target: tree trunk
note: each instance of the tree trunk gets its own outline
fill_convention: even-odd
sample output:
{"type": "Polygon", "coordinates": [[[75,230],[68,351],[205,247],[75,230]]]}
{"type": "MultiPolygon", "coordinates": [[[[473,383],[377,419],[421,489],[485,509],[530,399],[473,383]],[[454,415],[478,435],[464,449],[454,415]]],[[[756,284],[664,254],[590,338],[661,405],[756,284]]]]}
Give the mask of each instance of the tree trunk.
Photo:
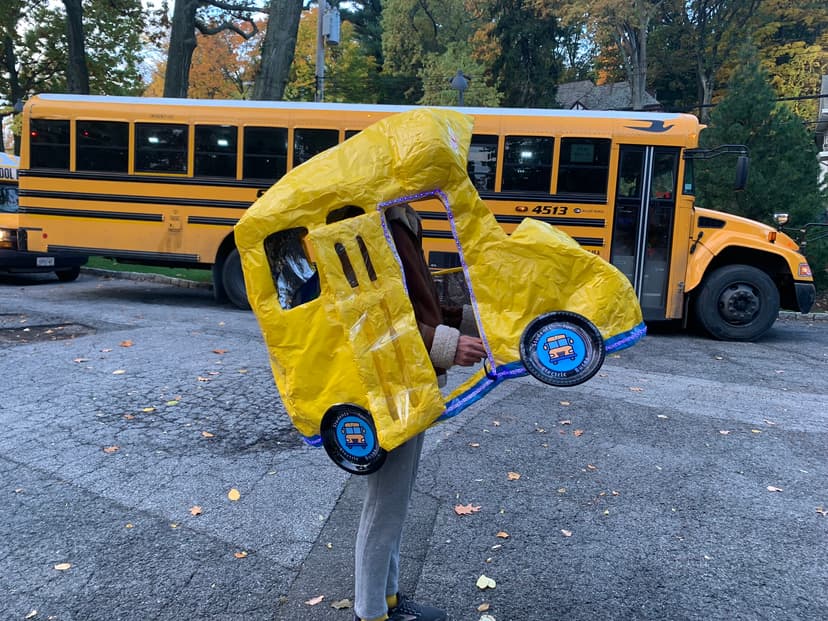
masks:
{"type": "Polygon", "coordinates": [[[81,0],[63,0],[66,9],[67,23],[68,56],[67,77],[67,88],[70,93],[89,94],[89,77],[85,51],[85,41],[83,29],[83,10],[81,0]]]}
{"type": "Polygon", "coordinates": [[[302,8],[302,0],[271,0],[269,16],[265,38],[263,42],[261,64],[255,80],[253,100],[282,100],[294,54],[298,29],[302,8]]]}
{"type": "Polygon", "coordinates": [[[197,44],[196,37],[195,15],[199,4],[199,0],[176,0],[172,21],[169,47],[164,86],[164,97],[179,98],[186,98],[188,93],[190,68],[194,51],[197,44]]]}

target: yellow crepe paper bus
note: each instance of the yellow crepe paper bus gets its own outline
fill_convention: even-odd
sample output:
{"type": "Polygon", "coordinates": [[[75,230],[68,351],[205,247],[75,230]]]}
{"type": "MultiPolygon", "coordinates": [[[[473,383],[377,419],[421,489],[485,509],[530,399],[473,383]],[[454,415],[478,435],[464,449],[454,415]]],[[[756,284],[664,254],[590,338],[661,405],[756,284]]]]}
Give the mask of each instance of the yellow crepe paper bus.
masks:
{"type": "Polygon", "coordinates": [[[73,281],[78,277],[81,266],[87,262],[87,257],[63,253],[40,253],[20,251],[18,247],[18,236],[19,220],[18,177],[19,157],[9,154],[0,152],[0,273],[13,274],[23,273],[54,272],[61,282],[73,281]]]}
{"type": "Polygon", "coordinates": [[[234,229],[242,259],[248,295],[268,347],[274,377],[291,421],[310,444],[322,444],[336,464],[354,473],[369,473],[381,466],[387,453],[440,419],[455,415],[503,381],[529,373],[549,385],[570,386],[588,380],[600,369],[605,353],[630,346],[644,335],[645,327],[632,285],[623,273],[547,223],[526,217],[508,237],[478,194],[465,169],[474,119],[457,111],[422,108],[387,117],[347,141],[320,154],[288,173],[249,208],[234,229]],[[387,209],[403,203],[415,206],[424,200],[439,202],[450,225],[451,239],[467,284],[476,324],[487,354],[484,367],[443,400],[407,294],[403,271],[385,215],[387,209]]]}
{"type": "MultiPolygon", "coordinates": [[[[475,119],[466,169],[480,195],[507,234],[528,216],[563,229],[585,248],[617,266],[632,282],[646,321],[698,319],[708,332],[721,339],[753,340],[769,330],[781,308],[808,312],[816,295],[809,267],[792,238],[763,224],[695,206],[693,164],[698,159],[741,149],[700,150],[697,143],[704,126],[691,114],[477,108],[463,108],[475,119]]],[[[408,109],[398,106],[109,97],[41,94],[30,99],[24,107],[20,188],[22,242],[37,251],[69,250],[128,262],[213,269],[214,294],[245,309],[248,303],[232,227],[256,198],[285,173],[316,154],[343,141],[384,116],[408,109]]],[[[433,199],[420,203],[428,262],[437,269],[459,264],[444,209],[433,199]]]]}

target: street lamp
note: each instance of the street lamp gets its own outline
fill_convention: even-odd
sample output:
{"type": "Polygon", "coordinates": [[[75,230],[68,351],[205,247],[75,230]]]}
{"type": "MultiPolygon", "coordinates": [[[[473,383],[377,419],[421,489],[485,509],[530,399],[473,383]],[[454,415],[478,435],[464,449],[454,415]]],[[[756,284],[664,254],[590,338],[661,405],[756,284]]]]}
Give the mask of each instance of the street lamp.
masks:
{"type": "Polygon", "coordinates": [[[464,75],[462,69],[458,69],[456,75],[449,80],[452,89],[458,90],[459,107],[464,105],[464,93],[468,88],[470,78],[464,75]]]}

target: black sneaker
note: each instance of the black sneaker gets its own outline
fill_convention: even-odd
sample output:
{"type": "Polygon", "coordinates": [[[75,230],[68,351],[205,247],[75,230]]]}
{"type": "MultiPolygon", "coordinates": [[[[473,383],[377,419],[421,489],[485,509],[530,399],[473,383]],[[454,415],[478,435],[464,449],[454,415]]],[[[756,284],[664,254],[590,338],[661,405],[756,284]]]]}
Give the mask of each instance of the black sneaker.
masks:
{"type": "Polygon", "coordinates": [[[389,621],[448,621],[447,613],[434,607],[419,604],[402,595],[398,595],[398,605],[388,610],[389,621]]]}

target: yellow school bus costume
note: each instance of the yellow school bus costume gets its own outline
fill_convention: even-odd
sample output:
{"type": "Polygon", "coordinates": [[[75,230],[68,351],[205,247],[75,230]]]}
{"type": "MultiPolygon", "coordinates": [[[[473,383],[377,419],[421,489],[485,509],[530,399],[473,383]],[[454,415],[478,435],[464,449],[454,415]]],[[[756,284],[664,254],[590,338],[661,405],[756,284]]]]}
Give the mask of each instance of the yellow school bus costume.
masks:
{"type": "Polygon", "coordinates": [[[638,303],[628,279],[613,266],[583,249],[565,233],[538,220],[526,219],[508,237],[478,195],[467,174],[466,163],[473,122],[470,116],[452,110],[418,109],[385,118],[345,142],[322,153],[288,173],[248,209],[235,228],[235,240],[242,259],[248,297],[264,334],[276,383],[293,424],[311,445],[322,443],[338,464],[354,472],[374,471],[386,453],[440,420],[457,414],[506,379],[528,374],[553,385],[573,385],[591,377],[602,364],[604,353],[632,345],[646,333],[638,303]],[[483,367],[444,400],[418,329],[384,214],[388,206],[428,198],[438,198],[446,209],[466,280],[478,328],[488,354],[483,367]],[[287,304],[283,284],[274,270],[273,240],[283,231],[306,231],[302,243],[313,261],[320,288],[311,300],[287,304]],[[327,224],[329,213],[347,206],[359,206],[365,214],[327,224]]]}

